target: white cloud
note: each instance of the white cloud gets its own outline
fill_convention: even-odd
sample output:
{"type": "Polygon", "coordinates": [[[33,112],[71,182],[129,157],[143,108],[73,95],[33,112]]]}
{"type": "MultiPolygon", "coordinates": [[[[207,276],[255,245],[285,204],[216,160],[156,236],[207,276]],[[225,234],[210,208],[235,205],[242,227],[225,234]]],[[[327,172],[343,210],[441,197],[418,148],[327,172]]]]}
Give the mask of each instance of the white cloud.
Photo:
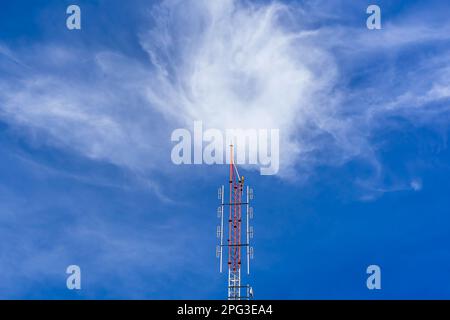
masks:
{"type": "MultiPolygon", "coordinates": [[[[153,118],[154,114],[143,97],[146,74],[138,63],[123,56],[107,52],[93,53],[83,52],[84,60],[63,64],[58,72],[51,71],[41,65],[39,59],[45,59],[42,55],[36,59],[26,56],[22,57],[29,64],[37,65],[32,69],[20,69],[18,81],[12,82],[8,79],[3,79],[0,83],[2,93],[0,99],[2,106],[0,113],[2,119],[17,125],[34,136],[38,134],[39,138],[53,145],[75,151],[92,159],[106,161],[140,172],[151,169],[158,165],[158,158],[151,158],[157,152],[161,137],[160,129],[164,123],[161,119],[153,118]],[[82,73],[81,77],[70,69],[79,68],[82,73]]],[[[71,56],[70,50],[59,47],[56,51],[58,56],[64,56],[64,52],[71,56]]],[[[45,47],[44,52],[49,50],[45,47]]]]}
{"type": "Polygon", "coordinates": [[[259,6],[247,6],[234,1],[167,1],[158,11],[170,10],[171,15],[160,14],[159,23],[156,29],[141,36],[141,42],[153,62],[159,66],[158,71],[152,75],[152,80],[147,93],[152,104],[169,117],[176,118],[181,124],[191,124],[195,120],[200,120],[208,127],[223,129],[230,128],[254,128],[281,129],[281,157],[282,173],[294,166],[300,153],[310,147],[299,141],[297,129],[308,122],[320,122],[325,125],[331,114],[319,119],[318,115],[323,114],[325,96],[333,96],[330,92],[336,78],[337,68],[331,55],[306,39],[302,39],[302,32],[289,31],[282,24],[283,19],[289,16],[289,7],[277,3],[259,6]],[[186,15],[194,22],[194,26],[184,26],[186,15]]]}
{"type": "Polygon", "coordinates": [[[49,143],[74,150],[90,158],[109,162],[140,172],[148,172],[170,161],[170,131],[180,126],[190,126],[194,120],[202,120],[206,127],[224,128],[279,128],[281,135],[280,175],[286,177],[307,176],[318,165],[340,165],[353,158],[363,159],[372,166],[376,180],[383,168],[376,158],[376,148],[369,139],[381,128],[384,116],[396,114],[420,123],[431,122],[448,109],[420,109],[423,104],[448,98],[448,82],[444,72],[450,65],[443,52],[433,59],[417,61],[418,70],[399,70],[390,56],[389,50],[445,39],[445,32],[434,33],[427,26],[397,26],[389,23],[379,34],[367,30],[336,25],[332,27],[311,27],[318,18],[337,19],[325,10],[308,11],[274,2],[267,4],[232,1],[166,1],[154,8],[149,18],[156,24],[140,36],[140,44],[148,55],[149,62],[109,51],[89,52],[87,48],[74,50],[53,44],[32,48],[43,54],[33,57],[20,51],[0,49],[12,61],[20,62],[21,70],[13,69],[19,80],[12,82],[7,78],[0,80],[2,109],[0,115],[4,120],[35,132],[44,133],[49,143]],[[354,89],[349,86],[353,76],[368,69],[372,56],[384,59],[387,69],[378,68],[365,75],[365,79],[373,79],[368,85],[354,89]]]}

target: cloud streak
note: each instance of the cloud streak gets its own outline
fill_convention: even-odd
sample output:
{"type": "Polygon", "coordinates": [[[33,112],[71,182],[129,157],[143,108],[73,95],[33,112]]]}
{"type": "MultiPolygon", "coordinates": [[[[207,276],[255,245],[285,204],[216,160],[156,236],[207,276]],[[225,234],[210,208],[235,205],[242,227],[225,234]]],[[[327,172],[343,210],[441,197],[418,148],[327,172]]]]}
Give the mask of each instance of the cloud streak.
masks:
{"type": "MultiPolygon", "coordinates": [[[[316,23],[323,19],[337,19],[333,14],[317,10],[308,11],[300,6],[273,2],[265,4],[228,0],[224,1],[167,1],[153,7],[148,18],[154,25],[140,34],[140,46],[148,57],[147,61],[115,51],[90,51],[86,48],[75,51],[56,45],[36,45],[34,50],[43,54],[33,57],[18,50],[2,48],[1,52],[14,64],[2,63],[2,69],[14,74],[14,81],[5,77],[1,80],[1,117],[5,121],[43,135],[48,143],[72,150],[92,159],[109,162],[139,172],[150,172],[166,165],[170,154],[170,131],[180,126],[191,126],[193,121],[200,120],[209,128],[279,128],[281,135],[280,177],[292,179],[308,177],[319,165],[342,165],[355,158],[373,166],[375,181],[382,169],[372,137],[385,129],[381,124],[386,117],[399,116],[418,125],[433,125],[448,114],[449,83],[448,76],[450,66],[444,46],[432,56],[414,61],[417,71],[402,66],[396,59],[406,55],[410,47],[438,43],[448,39],[446,31],[438,32],[425,25],[412,25],[387,24],[384,30],[372,32],[362,27],[334,25],[328,28],[316,23]],[[76,64],[80,71],[70,72],[76,64]],[[50,61],[43,56],[52,56],[50,61]]],[[[441,30],[449,29],[446,23],[441,30]]]]}

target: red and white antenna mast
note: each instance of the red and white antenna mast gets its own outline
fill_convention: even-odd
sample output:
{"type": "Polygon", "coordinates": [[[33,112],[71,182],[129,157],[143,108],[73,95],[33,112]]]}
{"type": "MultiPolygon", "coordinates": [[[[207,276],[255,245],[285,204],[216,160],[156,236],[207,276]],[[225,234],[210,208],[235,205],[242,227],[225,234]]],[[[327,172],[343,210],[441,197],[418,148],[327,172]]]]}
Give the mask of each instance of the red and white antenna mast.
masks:
{"type": "Polygon", "coordinates": [[[218,209],[218,216],[221,220],[221,224],[217,228],[217,235],[221,242],[217,247],[216,254],[220,261],[220,272],[223,273],[223,248],[228,246],[228,300],[236,300],[249,299],[253,298],[253,289],[248,285],[241,285],[242,248],[246,248],[246,257],[247,275],[250,275],[250,259],[253,259],[253,247],[250,246],[250,239],[253,238],[253,228],[250,224],[250,221],[253,217],[253,208],[250,207],[250,202],[253,198],[253,189],[244,186],[244,177],[239,175],[238,169],[234,162],[233,145],[230,145],[229,187],[228,195],[228,199],[226,200],[224,184],[219,189],[218,196],[221,201],[221,205],[218,209]],[[242,239],[243,211],[243,206],[245,209],[245,240],[242,239]],[[228,210],[228,228],[224,224],[224,216],[228,210]],[[224,244],[224,230],[227,228],[228,239],[224,244]],[[242,297],[241,292],[242,288],[246,289],[246,294],[242,297]]]}

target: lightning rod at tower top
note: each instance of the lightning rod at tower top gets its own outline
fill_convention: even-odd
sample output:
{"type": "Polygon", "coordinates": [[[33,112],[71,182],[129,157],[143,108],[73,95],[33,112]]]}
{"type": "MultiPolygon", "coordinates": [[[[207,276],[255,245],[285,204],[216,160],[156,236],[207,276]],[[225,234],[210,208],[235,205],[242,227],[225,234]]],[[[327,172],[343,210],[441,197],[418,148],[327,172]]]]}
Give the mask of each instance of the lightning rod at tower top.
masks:
{"type": "Polygon", "coordinates": [[[253,218],[253,209],[250,205],[250,201],[253,200],[253,189],[245,185],[244,176],[240,176],[238,169],[233,160],[233,145],[230,145],[230,156],[228,190],[228,194],[225,193],[225,187],[223,184],[218,190],[218,197],[221,202],[217,212],[220,220],[220,224],[217,228],[217,236],[220,240],[216,250],[216,255],[219,260],[219,272],[223,273],[224,254],[223,249],[227,247],[228,251],[227,263],[228,275],[227,292],[228,290],[228,300],[247,300],[253,298],[253,288],[248,284],[242,284],[241,271],[244,259],[246,266],[246,275],[250,276],[250,260],[253,259],[253,248],[250,244],[250,241],[253,237],[253,226],[250,226],[250,222],[253,218]],[[245,228],[244,237],[242,237],[242,233],[243,225],[245,228]],[[245,256],[243,260],[242,252],[245,248],[245,256]],[[224,221],[227,215],[228,220],[224,221]]]}

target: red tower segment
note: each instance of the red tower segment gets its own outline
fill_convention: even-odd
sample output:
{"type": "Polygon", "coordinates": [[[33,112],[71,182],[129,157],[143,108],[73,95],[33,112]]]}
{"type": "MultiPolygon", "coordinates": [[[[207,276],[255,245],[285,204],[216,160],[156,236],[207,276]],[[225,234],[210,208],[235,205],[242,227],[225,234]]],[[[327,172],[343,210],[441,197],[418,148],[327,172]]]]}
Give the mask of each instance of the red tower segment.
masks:
{"type": "Polygon", "coordinates": [[[218,228],[217,235],[220,239],[220,244],[217,249],[217,255],[220,259],[220,272],[222,272],[222,258],[224,246],[228,246],[228,299],[233,300],[239,300],[243,298],[250,299],[253,295],[253,291],[249,285],[241,286],[242,247],[247,248],[247,275],[250,271],[249,265],[250,259],[253,255],[253,250],[248,243],[253,236],[253,228],[249,226],[249,221],[253,215],[253,211],[249,206],[249,202],[253,197],[253,191],[248,186],[246,189],[246,199],[243,203],[244,185],[244,177],[239,176],[239,172],[234,162],[234,152],[232,144],[230,150],[229,181],[229,188],[228,203],[224,202],[225,197],[224,186],[219,189],[219,197],[222,201],[221,205],[218,210],[218,215],[221,220],[221,224],[218,228]],[[223,222],[224,218],[224,208],[228,205],[228,237],[226,245],[223,244],[224,226],[223,222]],[[245,205],[246,211],[246,243],[242,243],[242,227],[243,215],[242,206],[245,205]],[[247,288],[247,295],[243,297],[241,295],[241,288],[247,288]]]}

